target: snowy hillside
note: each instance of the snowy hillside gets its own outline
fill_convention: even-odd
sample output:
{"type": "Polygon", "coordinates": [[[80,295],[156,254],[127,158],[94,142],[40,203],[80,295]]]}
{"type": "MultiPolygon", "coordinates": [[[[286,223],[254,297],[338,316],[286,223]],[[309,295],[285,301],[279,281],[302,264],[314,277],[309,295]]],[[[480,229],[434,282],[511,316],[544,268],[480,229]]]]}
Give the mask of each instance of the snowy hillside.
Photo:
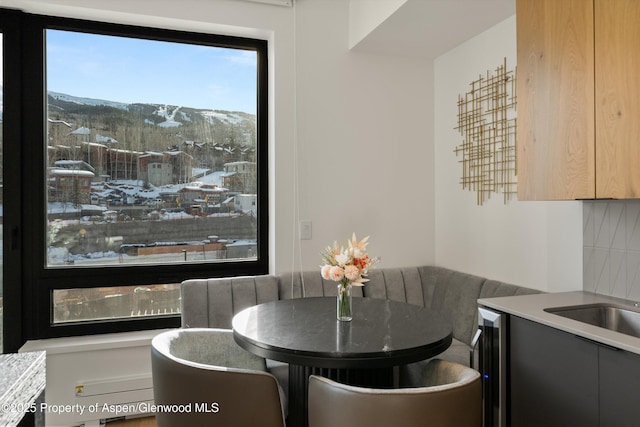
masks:
{"type": "Polygon", "coordinates": [[[57,100],[83,105],[100,106],[98,105],[108,106],[124,110],[128,110],[128,104],[117,102],[87,98],[82,98],[60,93],[51,91],[49,91],[48,95],[57,100]]]}
{"type": "MultiPolygon", "coordinates": [[[[164,118],[164,121],[156,124],[161,127],[178,127],[185,123],[193,120],[192,115],[198,115],[204,118],[207,122],[212,123],[216,120],[226,124],[236,125],[245,122],[249,122],[255,124],[255,115],[239,112],[230,112],[218,110],[198,109],[181,106],[175,106],[156,104],[146,104],[142,103],[130,104],[120,102],[82,97],[78,97],[49,90],[48,95],[54,100],[66,103],[70,103],[78,105],[95,106],[106,106],[128,111],[136,111],[140,109],[140,106],[151,106],[155,111],[154,115],[164,118]]],[[[0,115],[2,111],[1,98],[0,100],[0,115]]],[[[1,94],[1,85],[0,87],[0,96],[1,94]]]]}

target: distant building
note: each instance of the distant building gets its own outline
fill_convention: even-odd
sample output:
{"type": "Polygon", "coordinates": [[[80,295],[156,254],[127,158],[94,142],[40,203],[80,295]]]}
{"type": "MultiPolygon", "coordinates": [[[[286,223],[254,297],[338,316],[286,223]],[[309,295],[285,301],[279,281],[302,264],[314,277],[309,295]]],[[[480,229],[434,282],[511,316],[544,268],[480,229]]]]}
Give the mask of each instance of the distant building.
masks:
{"type": "Polygon", "coordinates": [[[239,240],[231,243],[228,243],[226,247],[227,251],[226,255],[227,259],[245,259],[255,257],[257,253],[257,244],[255,240],[239,240]]]}
{"type": "Polygon", "coordinates": [[[151,152],[149,151],[138,156],[138,179],[148,182],[154,185],[159,186],[171,183],[171,175],[165,176],[163,174],[160,176],[155,175],[158,170],[150,173],[150,169],[155,169],[157,168],[150,165],[163,164],[163,154],[158,152],[151,152]]]}
{"type": "MultiPolygon", "coordinates": [[[[84,161],[92,167],[96,177],[108,177],[114,180],[143,180],[157,186],[191,182],[193,157],[189,154],[177,148],[160,153],[154,152],[141,152],[130,150],[114,148],[118,141],[111,137],[98,134],[86,127],[80,127],[69,132],[71,125],[63,121],[57,120],[49,120],[49,137],[48,156],[49,166],[53,167],[55,162],[63,160],[74,161],[84,161]]],[[[192,149],[195,143],[188,145],[192,149]]]]}
{"type": "Polygon", "coordinates": [[[139,174],[138,179],[148,182],[156,186],[178,183],[185,183],[191,181],[192,169],[192,156],[182,151],[167,151],[162,153],[154,152],[147,152],[138,156],[138,168],[139,174]]]}
{"type": "Polygon", "coordinates": [[[82,150],[82,160],[89,164],[95,169],[96,176],[107,175],[109,162],[109,148],[104,144],[84,142],[81,144],[82,150]]]}
{"type": "Polygon", "coordinates": [[[69,131],[72,127],[72,125],[62,120],[56,120],[48,119],[48,134],[49,144],[54,145],[64,144],[65,138],[69,133],[69,131]]]}
{"type": "Polygon", "coordinates": [[[79,142],[93,142],[102,143],[115,144],[119,142],[115,139],[108,136],[104,136],[96,133],[90,129],[85,127],[81,127],[68,133],[69,136],[75,136],[79,142]]]}
{"type": "Polygon", "coordinates": [[[179,191],[180,204],[183,206],[189,206],[195,203],[202,203],[206,209],[207,205],[217,204],[222,200],[227,197],[228,190],[225,188],[221,188],[213,184],[207,184],[195,183],[192,185],[187,185],[179,191]]]}
{"type": "Polygon", "coordinates": [[[126,180],[133,180],[138,179],[138,156],[144,153],[130,150],[114,149],[109,149],[108,169],[107,173],[115,180],[121,179],[126,180]]]}
{"type": "Polygon", "coordinates": [[[173,165],[166,163],[153,162],[148,164],[147,174],[147,178],[148,182],[156,186],[161,186],[173,183],[173,165]]]}
{"type": "Polygon", "coordinates": [[[183,151],[165,151],[164,154],[163,163],[170,164],[172,167],[172,175],[173,183],[186,183],[190,182],[192,175],[192,169],[193,157],[183,151]]]}
{"type": "Polygon", "coordinates": [[[255,162],[239,161],[241,162],[236,162],[226,163],[224,166],[224,173],[222,176],[223,182],[223,186],[232,192],[239,193],[257,193],[257,166],[255,162]]]}
{"type": "Polygon", "coordinates": [[[54,162],[54,167],[59,169],[80,170],[89,171],[95,174],[95,168],[86,162],[81,160],[58,160],[54,162]]]}
{"type": "Polygon", "coordinates": [[[233,197],[234,210],[239,211],[246,213],[253,212],[253,214],[257,214],[257,194],[240,194],[233,197]]]}
{"type": "Polygon", "coordinates": [[[53,168],[49,170],[49,201],[68,202],[79,204],[90,203],[91,180],[96,175],[92,172],[87,170],[60,168],[53,168]]]}

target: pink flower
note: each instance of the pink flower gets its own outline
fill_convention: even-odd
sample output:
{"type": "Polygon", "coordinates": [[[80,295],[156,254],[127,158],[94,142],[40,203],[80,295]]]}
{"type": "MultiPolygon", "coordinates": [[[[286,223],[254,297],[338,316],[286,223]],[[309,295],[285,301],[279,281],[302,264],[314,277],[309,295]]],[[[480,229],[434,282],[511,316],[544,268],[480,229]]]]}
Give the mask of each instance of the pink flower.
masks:
{"type": "Polygon", "coordinates": [[[358,267],[354,265],[349,265],[345,267],[344,272],[345,277],[350,281],[354,281],[355,280],[359,277],[360,273],[360,271],[358,267]]]}
{"type": "Polygon", "coordinates": [[[332,267],[331,265],[326,264],[322,266],[321,271],[321,275],[323,279],[328,280],[330,279],[330,271],[332,267]]]}
{"type": "Polygon", "coordinates": [[[344,271],[341,267],[337,266],[332,266],[329,271],[329,276],[330,280],[336,281],[340,281],[344,276],[344,271]]]}

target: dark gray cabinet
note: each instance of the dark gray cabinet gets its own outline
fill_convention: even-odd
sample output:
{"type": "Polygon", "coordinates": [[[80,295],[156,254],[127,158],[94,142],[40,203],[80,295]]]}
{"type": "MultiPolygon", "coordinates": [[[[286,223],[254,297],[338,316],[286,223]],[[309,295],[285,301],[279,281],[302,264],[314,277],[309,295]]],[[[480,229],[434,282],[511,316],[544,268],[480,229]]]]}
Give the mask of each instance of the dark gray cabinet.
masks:
{"type": "Polygon", "coordinates": [[[636,427],[640,425],[640,355],[613,348],[549,327],[510,315],[509,324],[509,403],[510,425],[514,427],[565,426],[598,427],[636,427]]]}
{"type": "Polygon", "coordinates": [[[599,372],[600,420],[600,427],[637,427],[640,423],[640,356],[621,350],[599,346],[599,372]]]}
{"type": "Polygon", "coordinates": [[[572,335],[537,323],[511,316],[509,324],[510,396],[510,425],[514,427],[564,427],[568,426],[599,427],[598,406],[598,348],[595,344],[572,335]]]}

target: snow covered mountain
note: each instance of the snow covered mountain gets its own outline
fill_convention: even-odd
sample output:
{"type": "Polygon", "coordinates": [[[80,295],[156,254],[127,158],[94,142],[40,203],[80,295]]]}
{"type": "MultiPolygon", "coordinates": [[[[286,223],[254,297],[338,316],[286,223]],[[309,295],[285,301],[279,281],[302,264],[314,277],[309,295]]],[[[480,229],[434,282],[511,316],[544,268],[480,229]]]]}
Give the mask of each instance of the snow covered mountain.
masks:
{"type": "Polygon", "coordinates": [[[99,106],[99,105],[112,107],[124,110],[128,110],[129,104],[117,102],[89,98],[85,98],[77,97],[57,92],[49,91],[48,95],[52,97],[53,99],[66,102],[82,105],[99,106]]]}
{"type": "MultiPolygon", "coordinates": [[[[186,106],[175,106],[159,104],[151,104],[139,103],[131,104],[114,101],[81,97],[66,94],[52,91],[49,91],[50,102],[53,101],[58,109],[64,109],[64,104],[68,103],[80,106],[105,106],[127,111],[139,111],[146,107],[152,107],[154,111],[152,114],[165,120],[155,123],[161,127],[178,127],[187,122],[194,120],[191,115],[196,114],[212,124],[216,120],[227,124],[236,125],[246,121],[256,123],[255,115],[241,112],[232,112],[220,110],[191,108],[186,106]]],[[[1,99],[0,101],[0,113],[1,111],[1,99]]]]}

